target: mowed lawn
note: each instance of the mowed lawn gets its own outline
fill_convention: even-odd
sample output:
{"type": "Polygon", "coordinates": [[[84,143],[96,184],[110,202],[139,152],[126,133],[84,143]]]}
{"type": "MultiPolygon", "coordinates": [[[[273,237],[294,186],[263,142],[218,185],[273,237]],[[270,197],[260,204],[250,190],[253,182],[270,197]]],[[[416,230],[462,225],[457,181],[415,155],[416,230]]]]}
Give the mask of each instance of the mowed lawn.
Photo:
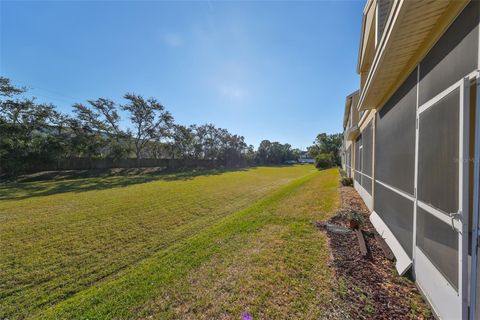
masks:
{"type": "Polygon", "coordinates": [[[339,204],[337,169],[317,171],[311,165],[278,167],[262,167],[224,172],[212,171],[197,175],[178,174],[145,176],[121,176],[24,183],[0,186],[0,318],[83,319],[179,319],[239,318],[248,312],[255,318],[317,318],[322,315],[334,291],[328,262],[329,254],[325,236],[313,227],[313,221],[324,219],[335,211],[339,204]]]}

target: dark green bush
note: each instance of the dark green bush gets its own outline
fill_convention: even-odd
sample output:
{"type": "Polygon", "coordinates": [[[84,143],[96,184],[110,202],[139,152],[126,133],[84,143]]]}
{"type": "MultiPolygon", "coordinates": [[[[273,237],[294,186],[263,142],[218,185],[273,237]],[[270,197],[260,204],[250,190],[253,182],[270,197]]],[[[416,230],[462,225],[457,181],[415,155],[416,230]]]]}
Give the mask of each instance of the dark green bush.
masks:
{"type": "Polygon", "coordinates": [[[334,166],[334,162],[331,155],[329,154],[323,153],[318,155],[317,155],[315,159],[315,164],[318,169],[325,169],[330,168],[334,166]]]}
{"type": "Polygon", "coordinates": [[[348,177],[342,177],[340,181],[343,186],[353,186],[353,179],[348,177]]]}

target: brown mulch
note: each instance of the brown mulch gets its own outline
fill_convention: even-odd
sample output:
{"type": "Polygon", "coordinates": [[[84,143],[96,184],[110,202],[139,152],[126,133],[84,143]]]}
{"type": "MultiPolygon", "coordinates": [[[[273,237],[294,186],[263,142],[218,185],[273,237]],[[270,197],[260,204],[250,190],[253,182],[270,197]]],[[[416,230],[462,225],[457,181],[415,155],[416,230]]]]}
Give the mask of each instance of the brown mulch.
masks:
{"type": "Polygon", "coordinates": [[[361,227],[369,251],[367,256],[363,257],[360,252],[359,245],[355,231],[347,234],[339,234],[327,230],[324,223],[317,223],[318,227],[327,233],[332,254],[331,265],[336,276],[337,290],[337,300],[332,303],[331,318],[370,319],[434,319],[429,308],[423,300],[418,290],[412,281],[406,277],[399,276],[395,268],[395,262],[388,260],[374,236],[376,231],[368,219],[369,212],[359,195],[353,187],[341,187],[342,210],[327,222],[333,224],[348,227],[347,212],[355,211],[364,214],[365,220],[361,227]]]}

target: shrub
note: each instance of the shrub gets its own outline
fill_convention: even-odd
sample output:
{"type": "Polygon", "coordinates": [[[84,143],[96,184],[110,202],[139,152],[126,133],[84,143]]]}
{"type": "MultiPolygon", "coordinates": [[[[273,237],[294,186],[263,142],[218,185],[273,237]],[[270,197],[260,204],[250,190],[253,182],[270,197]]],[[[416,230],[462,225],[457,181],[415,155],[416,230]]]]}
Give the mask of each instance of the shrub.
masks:
{"type": "Polygon", "coordinates": [[[325,169],[333,167],[335,162],[333,161],[332,156],[331,154],[322,153],[322,154],[317,155],[315,159],[315,166],[319,169],[325,169]]]}
{"type": "Polygon", "coordinates": [[[353,186],[353,179],[348,177],[342,177],[340,181],[343,186],[353,186]]]}

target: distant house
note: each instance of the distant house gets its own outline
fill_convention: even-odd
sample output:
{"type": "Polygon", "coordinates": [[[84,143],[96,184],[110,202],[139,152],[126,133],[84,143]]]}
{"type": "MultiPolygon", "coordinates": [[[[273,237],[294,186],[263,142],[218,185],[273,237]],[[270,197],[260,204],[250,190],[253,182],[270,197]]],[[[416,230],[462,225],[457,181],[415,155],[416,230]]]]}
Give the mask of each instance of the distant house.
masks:
{"type": "Polygon", "coordinates": [[[401,275],[409,270],[439,319],[480,319],[478,263],[480,128],[479,91],[480,81],[479,28],[480,2],[459,0],[429,1],[368,0],[364,10],[357,69],[360,79],[360,89],[347,96],[343,123],[344,133],[342,164],[348,175],[354,178],[354,186],[371,211],[370,220],[396,256],[396,268],[401,275]]]}
{"type": "Polygon", "coordinates": [[[299,163],[314,164],[315,162],[315,161],[310,155],[307,151],[302,151],[298,160],[299,163]]]}
{"type": "Polygon", "coordinates": [[[299,159],[298,161],[299,163],[314,164],[315,162],[315,160],[310,158],[305,158],[307,159],[299,159]]]}

